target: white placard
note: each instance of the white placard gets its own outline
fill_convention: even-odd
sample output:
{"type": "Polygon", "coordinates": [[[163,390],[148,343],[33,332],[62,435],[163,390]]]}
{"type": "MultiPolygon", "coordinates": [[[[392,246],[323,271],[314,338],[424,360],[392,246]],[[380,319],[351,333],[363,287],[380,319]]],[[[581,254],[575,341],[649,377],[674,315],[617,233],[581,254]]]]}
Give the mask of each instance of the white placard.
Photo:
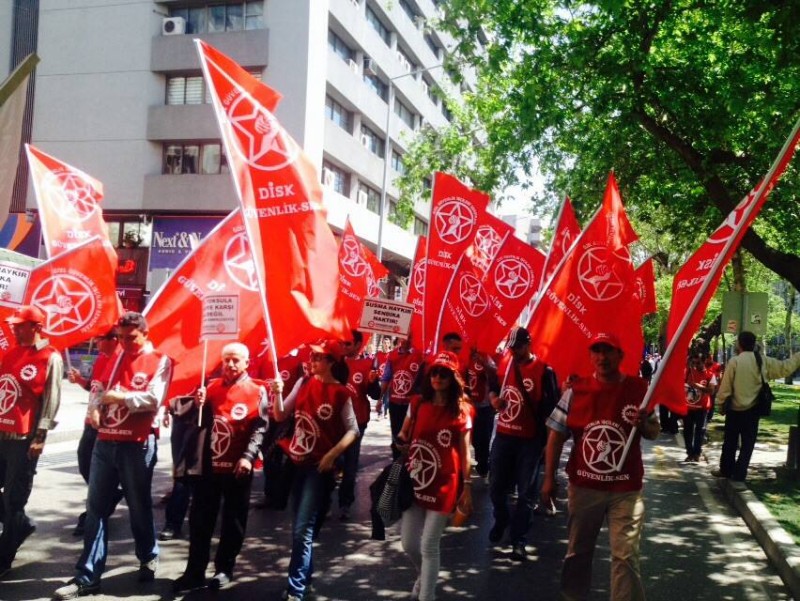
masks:
{"type": "Polygon", "coordinates": [[[368,298],[364,302],[364,306],[359,327],[359,331],[396,336],[406,339],[408,335],[414,310],[414,306],[410,304],[383,299],[368,298]]]}
{"type": "Polygon", "coordinates": [[[31,272],[31,268],[10,262],[0,261],[0,306],[16,308],[23,304],[27,286],[31,272]]]}
{"type": "Polygon", "coordinates": [[[203,313],[200,340],[224,340],[237,339],[239,334],[239,295],[204,295],[203,300],[203,313]]]}

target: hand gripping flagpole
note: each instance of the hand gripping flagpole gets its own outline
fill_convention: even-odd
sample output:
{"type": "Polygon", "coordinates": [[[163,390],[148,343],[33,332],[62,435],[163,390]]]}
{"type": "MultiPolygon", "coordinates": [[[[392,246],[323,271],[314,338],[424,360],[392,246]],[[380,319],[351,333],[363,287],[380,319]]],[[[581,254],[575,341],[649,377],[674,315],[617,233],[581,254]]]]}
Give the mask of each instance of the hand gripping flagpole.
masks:
{"type": "MultiPolygon", "coordinates": [[[[798,119],[790,135],[769,170],[758,189],[753,200],[741,216],[737,230],[731,233],[722,250],[717,256],[711,268],[704,279],[700,289],[696,294],[689,308],[685,313],[668,346],[660,363],[665,366],[675,351],[683,333],[696,309],[715,279],[712,275],[722,269],[728,261],[728,255],[734,244],[740,241],[739,233],[759,205],[760,200],[764,195],[769,193],[774,185],[772,181],[778,170],[782,167],[788,153],[792,152],[797,144],[800,137],[800,119],[798,119]]],[[[661,369],[656,371],[639,409],[646,409],[665,370],[661,369]]],[[[636,432],[634,427],[629,435],[619,461],[615,467],[617,473],[621,470],[632,445],[636,432]]]]}

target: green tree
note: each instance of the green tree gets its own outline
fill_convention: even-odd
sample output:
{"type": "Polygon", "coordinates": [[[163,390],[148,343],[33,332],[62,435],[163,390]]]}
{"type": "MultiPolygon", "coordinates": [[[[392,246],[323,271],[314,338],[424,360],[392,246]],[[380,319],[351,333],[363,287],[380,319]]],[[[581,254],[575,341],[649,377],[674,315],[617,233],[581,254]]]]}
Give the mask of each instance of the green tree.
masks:
{"type": "MultiPolygon", "coordinates": [[[[800,3],[793,0],[734,0],[727,2],[676,0],[574,2],[569,0],[443,0],[443,25],[457,39],[450,75],[457,80],[465,73],[474,72],[474,87],[461,108],[453,104],[453,121],[448,131],[425,131],[405,159],[410,170],[399,183],[407,199],[419,191],[421,176],[435,169],[447,170],[496,196],[537,161],[546,179],[546,192],[532,207],[538,214],[547,214],[567,192],[585,219],[599,204],[608,171],[614,168],[631,218],[638,229],[651,231],[658,247],[652,249],[667,270],[707,237],[729,211],[764,175],[800,113],[800,39],[793,25],[800,21],[800,3]]],[[[792,166],[743,241],[743,247],[764,265],[800,289],[800,236],[798,202],[800,178],[792,166]]]]}

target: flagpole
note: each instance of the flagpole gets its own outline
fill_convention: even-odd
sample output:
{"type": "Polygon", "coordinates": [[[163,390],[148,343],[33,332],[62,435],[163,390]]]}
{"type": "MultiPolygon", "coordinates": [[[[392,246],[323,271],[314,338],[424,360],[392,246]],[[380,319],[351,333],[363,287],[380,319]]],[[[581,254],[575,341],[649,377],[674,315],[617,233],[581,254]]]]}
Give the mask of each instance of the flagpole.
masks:
{"type": "MultiPolygon", "coordinates": [[[[421,349],[424,353],[426,348],[426,320],[427,298],[429,268],[428,264],[431,236],[429,235],[427,241],[425,252],[426,266],[424,284],[422,292],[422,308],[421,331],[422,336],[421,349]]],[[[429,218],[428,222],[431,229],[431,234],[436,226],[433,219],[433,205],[437,183],[436,172],[434,174],[431,190],[431,198],[429,218]]],[[[436,347],[436,341],[434,341],[434,350],[436,347]]]]}
{"type": "MultiPolygon", "coordinates": [[[[722,250],[716,257],[712,266],[682,319],[661,359],[662,365],[666,365],[669,359],[675,351],[677,343],[688,324],[694,312],[710,287],[714,279],[712,275],[724,267],[723,260],[727,263],[729,259],[725,259],[734,244],[740,242],[737,238],[737,232],[733,231],[729,237],[722,250]]],[[[742,215],[739,223],[742,228],[748,221],[750,216],[757,208],[761,199],[767,191],[773,189],[772,180],[788,152],[797,144],[800,131],[800,119],[798,119],[791,133],[770,168],[756,192],[754,199],[742,215]]],[[[640,406],[640,410],[646,409],[664,370],[657,370],[640,406]]],[[[629,452],[637,429],[632,429],[616,468],[617,473],[621,470],[629,452]]]]}
{"type": "Polygon", "coordinates": [[[435,336],[433,344],[433,353],[435,356],[438,352],[438,347],[440,335],[441,321],[442,323],[444,310],[454,281],[459,268],[463,261],[465,254],[462,253],[452,275],[444,294],[442,303],[436,325],[435,336]]]}
{"type": "MultiPolygon", "coordinates": [[[[545,261],[545,269],[547,268],[555,245],[560,223],[566,204],[568,197],[566,195],[560,206],[555,219],[553,236],[551,239],[551,243],[545,261]]],[[[541,279],[540,286],[544,284],[544,278],[541,279]]]]}
{"type": "MultiPolygon", "coordinates": [[[[208,338],[203,339],[203,351],[201,371],[201,387],[205,389],[206,371],[206,364],[208,353],[208,338]]],[[[203,403],[201,403],[198,413],[198,427],[202,426],[202,415],[203,403]]]]}

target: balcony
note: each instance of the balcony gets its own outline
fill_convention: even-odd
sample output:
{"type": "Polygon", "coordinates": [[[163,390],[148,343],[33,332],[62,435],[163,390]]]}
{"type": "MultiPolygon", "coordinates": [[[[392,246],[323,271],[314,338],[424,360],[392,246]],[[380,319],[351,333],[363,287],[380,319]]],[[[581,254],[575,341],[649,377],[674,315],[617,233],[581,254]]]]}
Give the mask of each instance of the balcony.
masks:
{"type": "Polygon", "coordinates": [[[259,29],[242,31],[185,35],[157,35],[152,40],[150,69],[155,72],[195,72],[201,69],[193,38],[200,38],[235,60],[246,69],[265,68],[269,62],[269,30],[259,29]]]}

